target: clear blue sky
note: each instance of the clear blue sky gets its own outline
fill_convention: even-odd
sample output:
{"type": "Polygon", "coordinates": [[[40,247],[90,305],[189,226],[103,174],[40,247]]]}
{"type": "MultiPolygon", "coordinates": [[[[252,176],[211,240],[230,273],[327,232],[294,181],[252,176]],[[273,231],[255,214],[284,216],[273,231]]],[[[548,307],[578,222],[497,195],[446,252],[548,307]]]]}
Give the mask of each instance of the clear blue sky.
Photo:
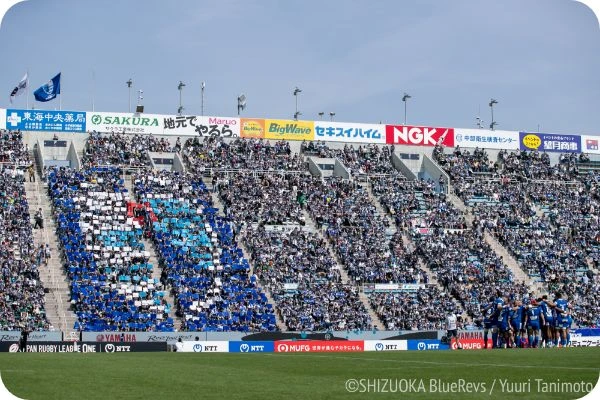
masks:
{"type": "MultiPolygon", "coordinates": [[[[374,122],[403,122],[402,94],[406,91],[413,96],[408,102],[408,122],[419,125],[474,127],[479,105],[483,120],[490,122],[489,98],[500,101],[494,110],[499,129],[532,130],[555,133],[600,134],[600,30],[595,14],[583,4],[569,0],[373,0],[269,0],[161,1],[157,0],[53,1],[32,0],[15,5],[3,18],[0,38],[5,60],[0,66],[2,98],[0,106],[9,107],[8,94],[28,69],[32,90],[62,71],[62,109],[92,110],[93,72],[95,73],[95,111],[128,111],[127,79],[133,78],[134,90],[143,89],[146,113],[175,114],[178,106],[178,81],[184,81],[183,102],[187,114],[200,114],[200,83],[206,80],[205,115],[235,116],[237,95],[244,92],[248,99],[247,117],[291,118],[294,112],[294,86],[302,88],[298,100],[303,119],[318,119],[317,113],[335,111],[337,121],[374,122]]],[[[57,100],[36,107],[58,108],[57,100]]],[[[14,105],[24,108],[26,99],[21,95],[14,105]]]]}

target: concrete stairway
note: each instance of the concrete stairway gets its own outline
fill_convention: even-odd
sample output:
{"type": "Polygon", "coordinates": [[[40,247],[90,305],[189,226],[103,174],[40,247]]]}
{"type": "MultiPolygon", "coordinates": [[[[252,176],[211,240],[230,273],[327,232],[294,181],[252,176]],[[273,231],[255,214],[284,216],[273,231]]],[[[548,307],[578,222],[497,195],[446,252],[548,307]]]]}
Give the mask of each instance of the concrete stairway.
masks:
{"type": "MultiPolygon", "coordinates": [[[[303,213],[306,223],[306,227],[310,230],[314,232],[324,241],[326,248],[333,259],[336,262],[336,266],[340,273],[341,280],[344,285],[356,286],[354,282],[352,282],[346,271],[343,267],[341,262],[337,254],[333,248],[329,240],[326,239],[322,229],[318,229],[307,211],[304,208],[303,213]]],[[[363,304],[369,315],[374,326],[381,330],[385,329],[385,326],[375,311],[371,306],[369,301],[364,291],[359,288],[358,293],[359,298],[363,304]]]]}
{"type": "MultiPolygon", "coordinates": [[[[152,242],[148,239],[145,238],[141,241],[144,245],[145,250],[149,252],[150,256],[148,261],[153,267],[153,269],[151,277],[160,281],[162,269],[156,256],[156,251],[152,242]]],[[[169,316],[173,318],[174,328],[178,331],[180,331],[182,326],[182,320],[175,316],[176,308],[175,301],[171,293],[170,287],[163,287],[164,294],[164,298],[171,307],[171,312],[169,316]]]]}
{"type": "Polygon", "coordinates": [[[387,221],[388,225],[386,232],[386,236],[391,239],[397,231],[396,225],[393,219],[390,215],[384,208],[380,202],[375,196],[372,191],[371,185],[367,182],[360,182],[361,186],[367,191],[368,197],[373,205],[376,207],[377,213],[378,215],[383,217],[387,221]]]}
{"type": "MultiPolygon", "coordinates": [[[[249,275],[254,275],[254,266],[250,259],[250,254],[249,250],[245,247],[245,233],[246,232],[242,231],[238,245],[242,250],[244,255],[249,261],[250,266],[250,270],[249,275]]],[[[275,312],[276,321],[276,325],[280,331],[284,331],[288,329],[285,324],[281,318],[279,313],[280,312],[275,312]]],[[[262,291],[265,295],[267,299],[268,303],[273,305],[277,311],[276,304],[269,290],[262,289],[262,291]]]]}
{"type": "Polygon", "coordinates": [[[42,264],[39,269],[41,283],[48,292],[45,296],[45,304],[46,314],[50,322],[55,329],[60,330],[67,334],[73,331],[76,316],[70,308],[70,293],[69,282],[65,272],[58,240],[56,233],[56,227],[52,213],[51,202],[47,193],[47,185],[41,182],[39,175],[36,171],[36,182],[29,182],[28,176],[25,183],[26,196],[28,201],[31,222],[37,209],[42,208],[44,219],[44,229],[33,229],[34,243],[36,250],[41,245],[49,244],[51,255],[47,265],[42,264]]]}

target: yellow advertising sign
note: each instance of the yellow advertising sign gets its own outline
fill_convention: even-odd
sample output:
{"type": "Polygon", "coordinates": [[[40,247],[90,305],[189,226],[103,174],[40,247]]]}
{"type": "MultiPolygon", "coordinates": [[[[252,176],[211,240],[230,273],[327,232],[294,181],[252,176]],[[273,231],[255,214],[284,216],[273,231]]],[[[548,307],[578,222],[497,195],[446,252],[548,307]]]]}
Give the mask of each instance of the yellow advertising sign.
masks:
{"type": "Polygon", "coordinates": [[[265,119],[254,119],[240,118],[240,136],[243,138],[265,138],[265,119]]]}
{"type": "Polygon", "coordinates": [[[277,120],[265,120],[265,138],[270,139],[297,140],[314,140],[314,122],[312,121],[277,120]]]}
{"type": "Polygon", "coordinates": [[[537,135],[533,134],[527,134],[522,138],[522,142],[524,146],[530,149],[538,149],[542,143],[542,142],[541,138],[537,135]]]}

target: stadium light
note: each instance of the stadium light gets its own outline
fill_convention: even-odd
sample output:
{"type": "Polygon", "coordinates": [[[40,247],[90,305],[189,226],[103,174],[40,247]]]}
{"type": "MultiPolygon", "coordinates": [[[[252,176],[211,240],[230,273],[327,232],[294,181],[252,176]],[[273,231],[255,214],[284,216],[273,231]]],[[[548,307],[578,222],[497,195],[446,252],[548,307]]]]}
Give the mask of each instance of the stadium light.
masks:
{"type": "Polygon", "coordinates": [[[491,109],[491,120],[490,129],[494,131],[494,127],[498,124],[494,120],[493,106],[496,104],[498,104],[498,101],[492,98],[489,103],[489,105],[491,109]]]}
{"type": "Polygon", "coordinates": [[[323,112],[319,112],[318,114],[321,120],[322,120],[323,117],[325,113],[323,112]]]}
{"type": "Polygon", "coordinates": [[[329,112],[330,117],[330,121],[333,121],[333,117],[336,115],[335,112],[329,112]]]}
{"type": "Polygon", "coordinates": [[[143,97],[143,90],[139,89],[141,90],[138,90],[138,100],[136,109],[136,113],[143,112],[143,107],[142,103],[143,97]]]}
{"type": "Polygon", "coordinates": [[[413,96],[411,96],[405,92],[402,98],[402,100],[404,103],[404,125],[408,124],[407,123],[407,100],[411,98],[413,96]]]}
{"type": "Polygon", "coordinates": [[[484,120],[482,119],[478,116],[476,118],[476,124],[479,129],[482,129],[484,125],[484,120]]]}
{"type": "Polygon", "coordinates": [[[133,82],[131,78],[126,82],[126,83],[128,87],[128,112],[131,112],[131,89],[133,82]]]}
{"type": "Polygon", "coordinates": [[[179,81],[179,83],[177,87],[179,91],[179,103],[178,114],[181,115],[184,109],[184,108],[182,105],[182,89],[187,85],[181,81],[179,81]]]}
{"type": "Polygon", "coordinates": [[[240,111],[245,109],[246,107],[246,96],[243,94],[241,94],[237,99],[238,103],[237,106],[238,112],[238,116],[240,115],[240,111]]]}
{"type": "Polygon", "coordinates": [[[294,88],[293,94],[295,97],[295,108],[294,119],[297,120],[299,115],[302,115],[302,113],[298,111],[298,94],[302,92],[302,90],[297,87],[294,88]]]}

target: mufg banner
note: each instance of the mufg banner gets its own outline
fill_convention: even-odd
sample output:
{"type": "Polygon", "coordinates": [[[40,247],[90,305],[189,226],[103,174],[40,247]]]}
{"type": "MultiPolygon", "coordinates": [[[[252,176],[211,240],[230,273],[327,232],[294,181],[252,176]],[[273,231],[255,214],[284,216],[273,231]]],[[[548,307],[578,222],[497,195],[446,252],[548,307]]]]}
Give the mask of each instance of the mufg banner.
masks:
{"type": "Polygon", "coordinates": [[[12,130],[35,131],[77,132],[86,132],[86,112],[74,111],[29,110],[13,109],[8,109],[6,112],[6,129],[12,130]]]}

